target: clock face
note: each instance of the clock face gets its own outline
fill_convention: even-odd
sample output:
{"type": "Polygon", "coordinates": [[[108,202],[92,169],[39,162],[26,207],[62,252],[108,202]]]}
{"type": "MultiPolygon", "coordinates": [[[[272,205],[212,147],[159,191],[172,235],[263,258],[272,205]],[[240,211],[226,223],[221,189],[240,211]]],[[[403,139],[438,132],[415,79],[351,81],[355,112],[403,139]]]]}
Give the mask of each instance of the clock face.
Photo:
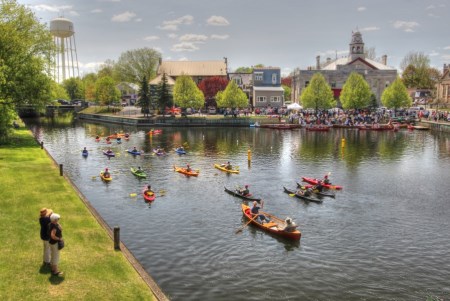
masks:
{"type": "Polygon", "coordinates": [[[354,41],[360,43],[362,40],[360,36],[355,36],[354,41]]]}

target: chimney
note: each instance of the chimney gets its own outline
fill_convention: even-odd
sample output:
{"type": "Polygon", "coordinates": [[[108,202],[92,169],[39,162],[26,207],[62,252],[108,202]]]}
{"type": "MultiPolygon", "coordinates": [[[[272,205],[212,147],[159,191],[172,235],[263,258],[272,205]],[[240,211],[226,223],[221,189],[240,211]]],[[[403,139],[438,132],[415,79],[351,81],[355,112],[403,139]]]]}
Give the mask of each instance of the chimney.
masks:
{"type": "Polygon", "coordinates": [[[387,66],[387,55],[383,55],[382,58],[382,64],[387,66]]]}
{"type": "Polygon", "coordinates": [[[319,70],[320,70],[320,56],[316,56],[316,69],[319,70]]]}

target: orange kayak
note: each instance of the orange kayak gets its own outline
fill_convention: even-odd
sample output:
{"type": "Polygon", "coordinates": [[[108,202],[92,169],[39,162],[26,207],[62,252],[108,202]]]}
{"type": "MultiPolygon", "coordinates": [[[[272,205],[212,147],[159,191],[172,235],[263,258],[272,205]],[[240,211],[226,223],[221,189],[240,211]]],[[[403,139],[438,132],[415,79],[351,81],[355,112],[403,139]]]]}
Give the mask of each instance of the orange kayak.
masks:
{"type": "Polygon", "coordinates": [[[190,170],[192,171],[188,171],[184,168],[174,166],[174,171],[184,174],[188,176],[197,176],[199,175],[199,171],[198,170],[196,171],[190,170]]]}

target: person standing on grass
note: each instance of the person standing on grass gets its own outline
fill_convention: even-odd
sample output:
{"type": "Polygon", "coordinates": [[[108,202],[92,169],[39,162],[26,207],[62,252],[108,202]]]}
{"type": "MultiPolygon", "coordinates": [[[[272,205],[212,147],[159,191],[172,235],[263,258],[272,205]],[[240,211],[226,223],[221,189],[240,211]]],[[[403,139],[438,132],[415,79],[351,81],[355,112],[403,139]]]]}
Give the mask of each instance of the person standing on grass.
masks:
{"type": "Polygon", "coordinates": [[[61,276],[64,274],[58,269],[59,259],[59,255],[60,251],[58,245],[58,241],[62,241],[62,228],[59,223],[60,215],[55,213],[50,216],[51,223],[49,225],[49,229],[50,237],[49,241],[51,250],[51,267],[52,275],[57,276],[61,276]]]}
{"type": "Polygon", "coordinates": [[[40,211],[40,216],[39,220],[40,226],[40,235],[41,239],[43,242],[43,265],[46,266],[50,266],[51,256],[51,251],[49,242],[50,236],[49,231],[48,233],[49,225],[51,222],[50,217],[53,212],[51,209],[43,208],[40,211]]]}

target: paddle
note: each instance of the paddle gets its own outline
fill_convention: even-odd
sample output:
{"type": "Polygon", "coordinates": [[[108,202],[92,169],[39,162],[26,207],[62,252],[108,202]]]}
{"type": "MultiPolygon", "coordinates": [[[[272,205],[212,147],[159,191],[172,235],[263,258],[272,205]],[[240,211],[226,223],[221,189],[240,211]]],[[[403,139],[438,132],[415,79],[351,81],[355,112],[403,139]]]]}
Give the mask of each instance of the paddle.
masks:
{"type": "Polygon", "coordinates": [[[246,224],[238,229],[235,233],[236,234],[240,232],[250,223],[255,220],[258,216],[258,214],[257,214],[249,220],[246,224]]]}

